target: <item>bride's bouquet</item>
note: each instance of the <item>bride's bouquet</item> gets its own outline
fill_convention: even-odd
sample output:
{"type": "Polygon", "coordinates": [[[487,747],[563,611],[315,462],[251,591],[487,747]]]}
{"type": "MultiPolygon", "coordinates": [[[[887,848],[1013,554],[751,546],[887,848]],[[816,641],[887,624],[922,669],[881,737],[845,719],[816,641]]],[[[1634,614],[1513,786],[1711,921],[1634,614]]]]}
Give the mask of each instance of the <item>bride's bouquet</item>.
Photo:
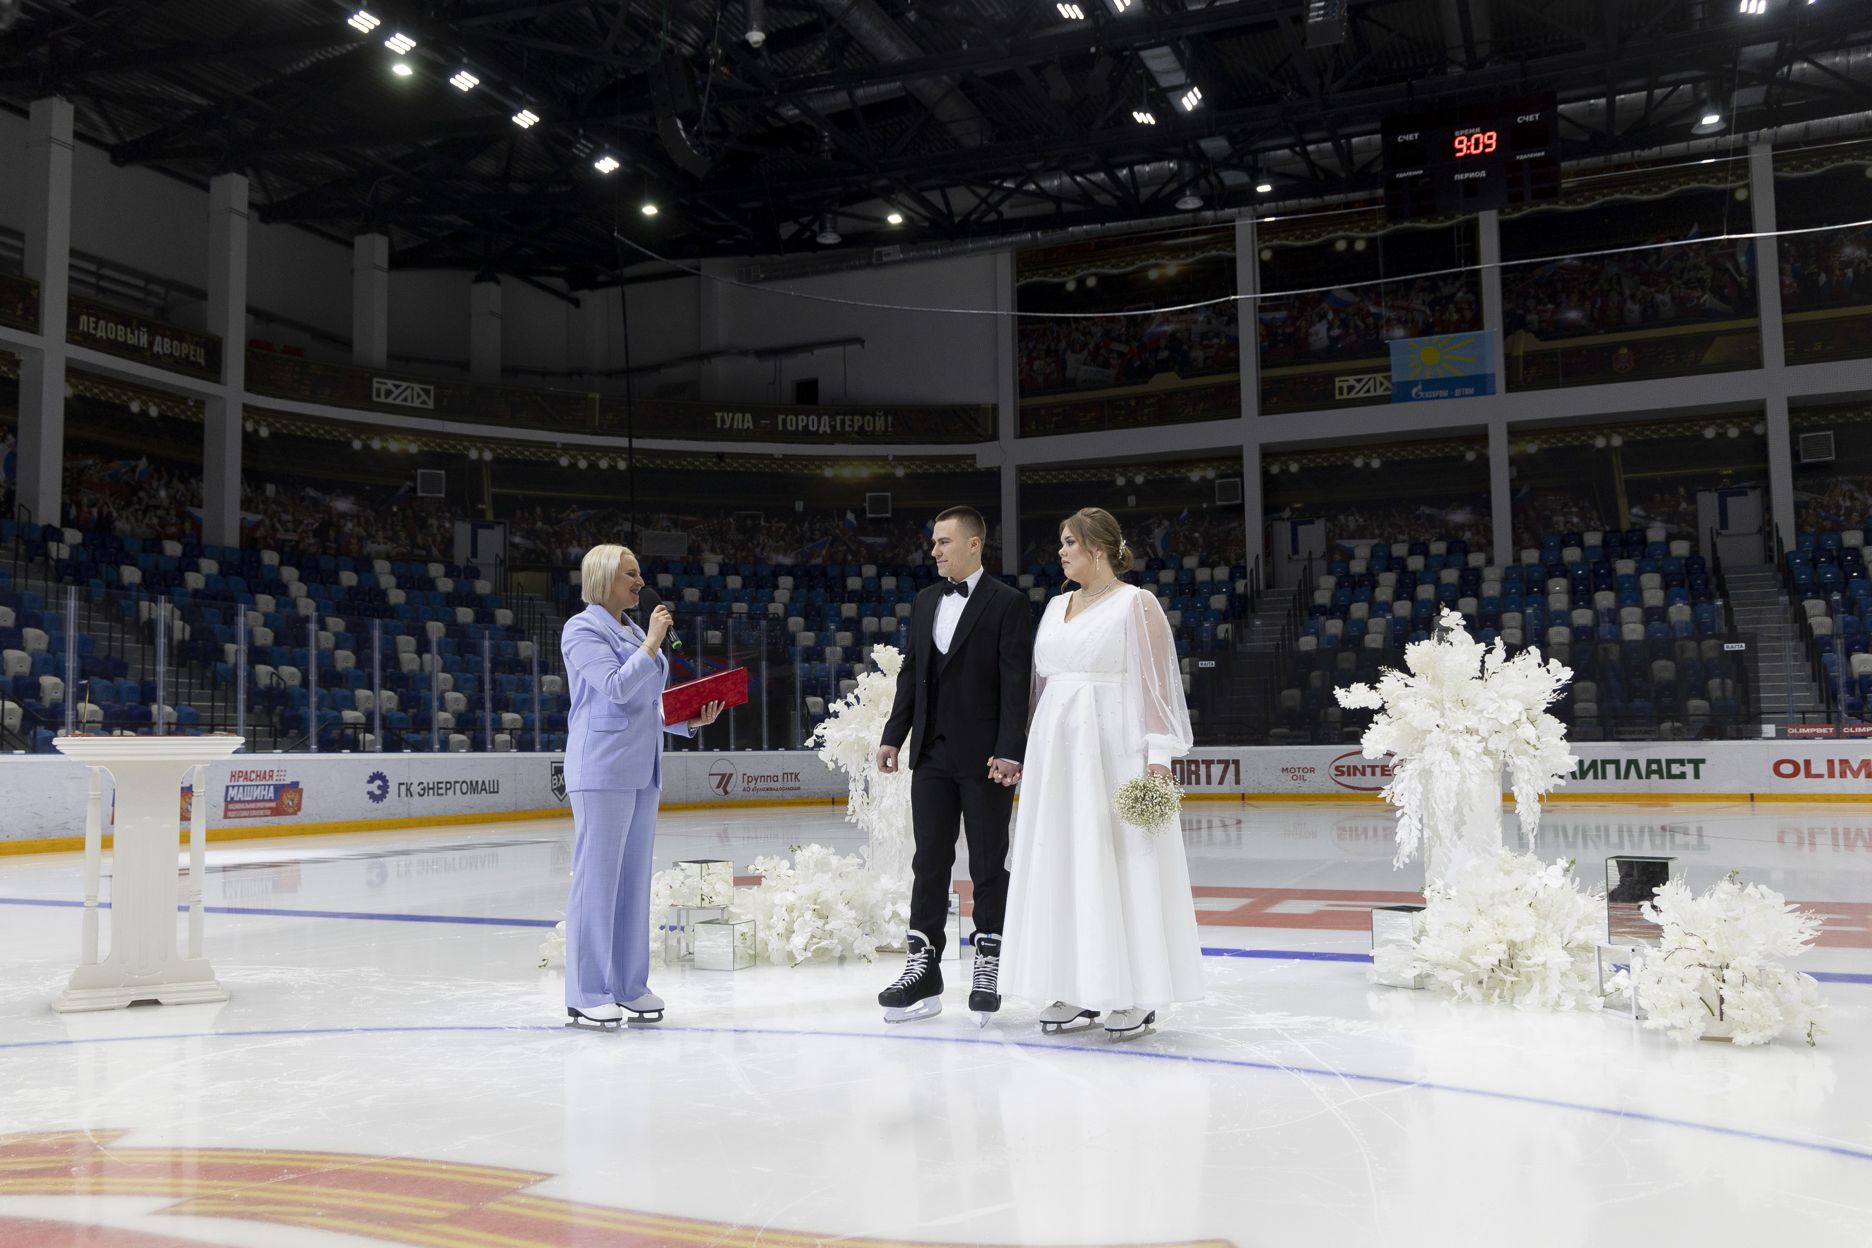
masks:
{"type": "Polygon", "coordinates": [[[1172,778],[1147,773],[1123,784],[1114,796],[1114,810],[1121,821],[1152,833],[1159,833],[1177,824],[1183,794],[1172,778]]]}

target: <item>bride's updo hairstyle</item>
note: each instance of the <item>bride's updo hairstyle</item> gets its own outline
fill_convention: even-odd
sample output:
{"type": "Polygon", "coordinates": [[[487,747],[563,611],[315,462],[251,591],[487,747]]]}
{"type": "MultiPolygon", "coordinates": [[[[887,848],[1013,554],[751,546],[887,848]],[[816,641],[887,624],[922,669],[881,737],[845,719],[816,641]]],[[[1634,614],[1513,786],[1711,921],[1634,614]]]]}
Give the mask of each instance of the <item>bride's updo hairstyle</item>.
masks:
{"type": "Polygon", "coordinates": [[[1132,554],[1115,518],[1103,508],[1090,507],[1082,509],[1063,522],[1062,529],[1071,532],[1080,545],[1104,554],[1115,574],[1122,576],[1129,571],[1132,554]]]}

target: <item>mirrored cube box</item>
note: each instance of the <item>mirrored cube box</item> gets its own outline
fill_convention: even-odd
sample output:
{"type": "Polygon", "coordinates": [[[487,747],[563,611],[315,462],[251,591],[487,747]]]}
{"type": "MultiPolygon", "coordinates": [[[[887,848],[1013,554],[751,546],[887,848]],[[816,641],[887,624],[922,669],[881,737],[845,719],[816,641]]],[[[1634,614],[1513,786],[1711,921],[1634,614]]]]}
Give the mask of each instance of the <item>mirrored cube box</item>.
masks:
{"type": "Polygon", "coordinates": [[[1647,951],[1647,946],[1625,943],[1599,943],[1596,949],[1598,984],[1603,1006],[1607,1011],[1627,1013],[1634,1021],[1642,1021],[1645,1015],[1634,994],[1630,994],[1620,991],[1615,981],[1620,973],[1635,973],[1647,951]]]}
{"type": "Polygon", "coordinates": [[[678,896],[688,896],[691,888],[696,889],[696,905],[725,907],[732,904],[734,887],[734,866],[729,860],[680,860],[673,865],[679,873],[678,896]]]}
{"type": "Polygon", "coordinates": [[[694,966],[697,971],[734,971],[751,967],[756,960],[754,920],[728,916],[699,923],[695,929],[694,966]]]}
{"type": "Polygon", "coordinates": [[[1681,871],[1673,857],[1614,856],[1606,859],[1607,943],[1616,946],[1656,946],[1661,936],[1661,928],[1643,917],[1641,904],[1652,900],[1657,889],[1673,879],[1681,878],[1681,871]]]}
{"type": "Polygon", "coordinates": [[[1373,907],[1370,913],[1373,961],[1372,981],[1378,985],[1415,989],[1425,988],[1425,977],[1399,973],[1387,967],[1386,960],[1380,956],[1381,950],[1388,947],[1403,953],[1414,945],[1416,918],[1426,907],[1419,905],[1373,907]]]}
{"type": "Polygon", "coordinates": [[[664,922],[664,963],[672,966],[693,959],[697,927],[703,923],[723,918],[727,912],[724,906],[700,906],[672,905],[667,909],[664,922]]]}

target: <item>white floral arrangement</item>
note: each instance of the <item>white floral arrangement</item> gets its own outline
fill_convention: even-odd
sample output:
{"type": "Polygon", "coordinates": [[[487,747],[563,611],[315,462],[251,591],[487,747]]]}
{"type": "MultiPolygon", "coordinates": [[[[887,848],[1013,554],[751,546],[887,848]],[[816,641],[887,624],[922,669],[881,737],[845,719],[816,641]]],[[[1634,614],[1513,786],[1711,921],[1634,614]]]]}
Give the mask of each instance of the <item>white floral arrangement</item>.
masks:
{"type": "Polygon", "coordinates": [[[1598,984],[1596,950],[1604,915],[1604,894],[1581,890],[1569,862],[1543,862],[1534,855],[1505,851],[1493,857],[1472,859],[1446,881],[1426,889],[1426,908],[1413,919],[1413,942],[1381,945],[1373,953],[1380,974],[1425,978],[1429,987],[1459,1000],[1553,1010],[1596,1009],[1603,1003],[1598,984]]]}
{"type": "Polygon", "coordinates": [[[828,718],[819,725],[809,742],[829,769],[845,771],[849,783],[846,819],[866,832],[868,846],[867,861],[872,870],[908,890],[914,841],[910,798],[911,772],[904,766],[889,774],[877,770],[876,757],[892,709],[904,654],[893,646],[881,644],[871,647],[872,669],[859,674],[852,692],[828,708],[828,718]]]}
{"type": "Polygon", "coordinates": [[[1173,779],[1148,772],[1125,782],[1114,795],[1114,811],[1122,822],[1154,834],[1176,825],[1179,818],[1183,792],[1173,779]]]}
{"type": "Polygon", "coordinates": [[[756,920],[756,940],[770,962],[793,967],[809,961],[853,957],[873,960],[880,949],[902,948],[909,917],[908,891],[872,871],[862,855],[840,855],[834,850],[817,844],[792,848],[791,858],[772,856],[755,859],[748,871],[764,877],[761,887],[737,890],[737,916],[756,920]]]}
{"type": "Polygon", "coordinates": [[[565,964],[566,945],[565,922],[562,920],[555,924],[553,931],[541,942],[538,965],[540,969],[563,968],[565,964]]]}
{"type": "Polygon", "coordinates": [[[1645,1027],[1667,1031],[1676,1039],[1728,1038],[1738,1045],[1767,1044],[1785,1033],[1803,1033],[1809,1045],[1816,1043],[1825,1006],[1814,977],[1787,969],[1781,962],[1807,951],[1821,926],[1820,918],[1787,903],[1782,894],[1758,884],[1742,885],[1733,871],[1699,897],[1682,882],[1674,880],[1658,888],[1654,900],[1643,903],[1640,912],[1663,928],[1658,948],[1645,952],[1620,979],[1620,988],[1635,996],[1645,1027]]]}
{"type": "Polygon", "coordinates": [[[1358,684],[1334,691],[1341,706],[1379,711],[1361,740],[1364,758],[1392,757],[1393,776],[1383,795],[1397,810],[1397,867],[1422,850],[1432,883],[1446,865],[1463,861],[1458,848],[1485,859],[1500,845],[1500,774],[1505,765],[1510,772],[1520,823],[1531,844],[1537,830],[1543,796],[1564,782],[1575,763],[1562,723],[1547,711],[1573,676],[1569,669],[1529,648],[1509,659],[1501,639],[1486,647],[1469,636],[1460,613],[1444,609],[1436,637],[1406,647],[1406,670],[1386,670],[1375,686],[1358,684]]]}

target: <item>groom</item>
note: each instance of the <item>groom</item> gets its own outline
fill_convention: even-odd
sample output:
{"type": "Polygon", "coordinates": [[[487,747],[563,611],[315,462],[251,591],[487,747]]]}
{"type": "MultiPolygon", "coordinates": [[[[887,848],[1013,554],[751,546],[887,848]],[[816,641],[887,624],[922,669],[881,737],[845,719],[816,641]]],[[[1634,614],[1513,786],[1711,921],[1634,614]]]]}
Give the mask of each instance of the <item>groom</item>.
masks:
{"type": "Polygon", "coordinates": [[[1008,826],[1025,746],[1032,659],[1032,624],[1027,596],[982,570],[986,523],[973,507],[953,507],[936,518],[931,553],[941,578],[917,595],[911,622],[911,653],[900,669],[894,704],[876,760],[881,773],[910,765],[915,847],[907,964],[902,976],[878,996],[890,1023],[939,1014],[949,892],[959,827],[965,828],[974,888],[975,954],[970,1005],[981,1025],[999,1008],[998,963],[1007,889],[1008,826]]]}

